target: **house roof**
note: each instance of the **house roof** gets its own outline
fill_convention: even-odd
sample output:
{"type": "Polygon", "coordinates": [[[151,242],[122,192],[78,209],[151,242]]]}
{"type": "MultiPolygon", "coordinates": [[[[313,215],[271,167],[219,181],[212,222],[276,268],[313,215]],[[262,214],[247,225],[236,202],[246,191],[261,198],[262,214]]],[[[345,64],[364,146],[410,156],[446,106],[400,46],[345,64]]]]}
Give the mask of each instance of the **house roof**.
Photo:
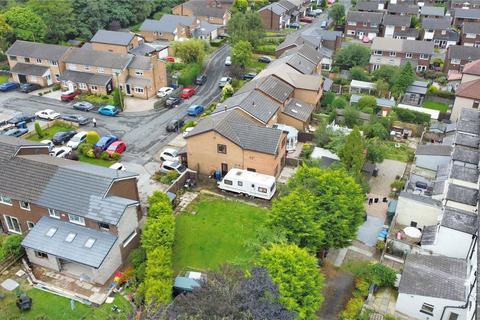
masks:
{"type": "Polygon", "coordinates": [[[478,169],[471,168],[463,166],[457,165],[453,165],[450,174],[450,178],[455,179],[466,181],[474,183],[478,183],[479,174],[478,169]]]}
{"type": "Polygon", "coordinates": [[[454,184],[449,184],[446,199],[449,200],[465,204],[472,206],[477,206],[479,192],[478,190],[469,188],[462,186],[454,184]]]}
{"type": "Polygon", "coordinates": [[[416,151],[416,155],[420,155],[439,156],[450,156],[452,151],[452,146],[448,145],[434,144],[426,144],[424,145],[418,145],[416,151]]]}
{"type": "Polygon", "coordinates": [[[451,45],[448,49],[447,54],[447,58],[454,59],[470,60],[471,61],[478,59],[480,59],[480,48],[475,47],[471,47],[459,45],[451,45]]]}
{"type": "Polygon", "coordinates": [[[82,72],[70,70],[66,70],[60,76],[61,80],[70,81],[77,83],[83,83],[93,85],[105,85],[109,84],[107,83],[113,79],[111,75],[100,74],[94,73],[82,72]]]}
{"type": "Polygon", "coordinates": [[[143,43],[138,46],[131,49],[129,49],[129,53],[130,53],[137,56],[144,56],[152,53],[158,50],[150,44],[146,43],[143,43]]]}
{"type": "Polygon", "coordinates": [[[151,70],[152,68],[151,58],[146,56],[134,56],[128,66],[128,68],[143,70],[151,70]]]}
{"type": "Polygon", "coordinates": [[[430,197],[418,194],[415,194],[411,192],[401,191],[399,195],[399,199],[401,197],[423,203],[433,206],[440,207],[442,206],[442,202],[438,200],[434,199],[430,197]]]}
{"type": "Polygon", "coordinates": [[[407,87],[406,92],[409,93],[413,93],[425,95],[427,93],[428,87],[427,89],[428,83],[429,82],[419,81],[414,81],[411,85],[407,87]]]}
{"type": "Polygon", "coordinates": [[[91,228],[88,228],[64,221],[44,216],[36,223],[34,228],[30,230],[22,242],[22,246],[46,253],[71,261],[96,268],[100,267],[117,239],[113,233],[99,231],[91,228]],[[90,239],[94,239],[94,243],[90,248],[86,247],[86,242],[90,239]],[[75,235],[71,242],[65,241],[69,234],[75,235]],[[47,234],[51,230],[56,230],[50,238],[47,234]]]}
{"type": "Polygon", "coordinates": [[[257,76],[258,79],[272,75],[274,75],[280,79],[286,82],[295,88],[309,90],[313,91],[317,91],[322,88],[323,80],[321,76],[317,75],[305,75],[300,73],[295,69],[286,64],[282,63],[277,65],[271,65],[267,68],[263,70],[257,76]]]}
{"type": "Polygon", "coordinates": [[[165,14],[158,20],[146,19],[140,27],[140,31],[151,32],[166,32],[173,33],[176,29],[178,25],[182,25],[191,26],[195,22],[197,18],[193,16],[181,16],[177,15],[165,14]]]}
{"type": "Polygon", "coordinates": [[[459,8],[455,8],[453,14],[455,18],[472,19],[480,19],[480,9],[475,9],[471,8],[467,9],[459,8]]]}
{"type": "Polygon", "coordinates": [[[391,3],[388,5],[387,12],[391,13],[402,14],[417,14],[418,12],[418,6],[413,4],[391,4],[391,3]]]}
{"type": "Polygon", "coordinates": [[[269,96],[282,103],[283,103],[293,94],[294,88],[288,84],[278,78],[273,76],[269,76],[264,79],[258,86],[258,90],[263,92],[269,96]]]}
{"type": "Polygon", "coordinates": [[[377,37],[373,39],[371,50],[382,50],[399,52],[412,53],[429,54],[433,54],[434,50],[434,46],[433,42],[425,41],[412,40],[377,37]]]}
{"type": "Polygon", "coordinates": [[[461,71],[465,74],[475,75],[480,76],[480,59],[477,59],[477,60],[470,62],[465,65],[463,71],[461,71]]]}
{"type": "Polygon", "coordinates": [[[347,15],[346,21],[357,22],[364,22],[376,24],[378,25],[381,24],[383,17],[383,13],[379,12],[375,12],[355,11],[349,11],[347,15]]]}
{"type": "Polygon", "coordinates": [[[54,61],[58,61],[71,47],[56,45],[48,44],[33,42],[17,40],[15,42],[6,52],[7,55],[28,57],[42,59],[46,59],[54,61]]]}
{"type": "Polygon", "coordinates": [[[456,96],[466,98],[478,100],[476,99],[480,99],[480,79],[476,79],[478,80],[474,80],[462,83],[458,86],[456,93],[456,96]]]}
{"type": "Polygon", "coordinates": [[[459,145],[474,148],[478,148],[479,146],[480,141],[480,137],[458,132],[457,133],[455,137],[455,145],[459,145]]]}
{"type": "Polygon", "coordinates": [[[432,30],[447,30],[451,28],[451,18],[449,17],[443,17],[439,18],[423,18],[422,21],[422,25],[423,29],[432,30]]]}
{"type": "Polygon", "coordinates": [[[282,112],[292,117],[301,121],[305,122],[310,119],[311,116],[315,108],[315,106],[304,102],[295,98],[292,98],[285,106],[282,112]]]}
{"type": "Polygon", "coordinates": [[[131,42],[135,35],[133,33],[127,32],[113,31],[105,30],[101,29],[103,30],[98,30],[95,35],[91,38],[90,42],[103,43],[107,44],[120,45],[126,46],[131,42]]]}
{"type": "Polygon", "coordinates": [[[480,34],[480,24],[477,22],[464,22],[462,28],[464,33],[479,34],[480,34]]]}
{"type": "Polygon", "coordinates": [[[279,1],[277,2],[289,11],[292,10],[294,10],[296,7],[296,5],[287,0],[281,0],[279,1]]]}
{"type": "Polygon", "coordinates": [[[315,71],[316,67],[316,64],[299,54],[294,54],[292,55],[286,59],[286,63],[297,70],[303,74],[311,74],[315,71]]]}
{"type": "Polygon", "coordinates": [[[409,27],[411,22],[411,16],[394,15],[390,14],[386,14],[383,19],[383,24],[386,26],[390,25],[397,26],[405,26],[409,27]]]}
{"type": "Polygon", "coordinates": [[[282,131],[277,129],[267,127],[256,124],[239,110],[230,110],[223,112],[215,113],[208,117],[201,120],[198,124],[185,138],[187,139],[193,136],[207,132],[214,131],[228,139],[237,145],[244,149],[270,154],[276,154],[279,148],[282,131]]]}
{"type": "Polygon", "coordinates": [[[467,108],[463,108],[460,113],[460,117],[457,121],[457,131],[462,132],[473,134],[480,134],[480,112],[474,109],[467,108]]]}
{"type": "Polygon", "coordinates": [[[421,246],[431,245],[435,244],[438,229],[438,225],[432,225],[430,226],[425,226],[422,231],[421,242],[421,246]]]}
{"type": "Polygon", "coordinates": [[[206,21],[202,20],[199,24],[199,27],[195,29],[194,33],[196,37],[202,36],[210,36],[213,31],[217,30],[222,27],[221,26],[216,24],[212,24],[206,21]]]}
{"type": "Polygon", "coordinates": [[[321,61],[323,56],[320,52],[315,49],[310,45],[306,43],[295,48],[290,49],[284,52],[284,53],[281,57],[290,55],[296,53],[307,59],[313,63],[313,64],[318,65],[321,61]]]}
{"type": "Polygon", "coordinates": [[[49,67],[31,64],[20,63],[16,63],[14,67],[10,70],[12,72],[10,73],[15,73],[23,75],[42,76],[48,71],[49,71],[49,67]]]}
{"type": "Polygon", "coordinates": [[[462,162],[469,163],[477,165],[479,162],[479,153],[478,149],[469,148],[460,146],[456,146],[452,155],[452,159],[456,161],[460,161],[462,162]]]}
{"type": "Polygon", "coordinates": [[[258,12],[261,12],[266,10],[270,10],[274,13],[279,16],[282,16],[288,10],[284,6],[276,2],[272,3],[272,4],[265,6],[258,10],[258,12]]]}
{"type": "Polygon", "coordinates": [[[92,50],[88,49],[78,48],[72,48],[66,55],[64,59],[66,63],[85,65],[123,70],[125,68],[129,65],[134,56],[130,54],[121,54],[103,51],[92,50]]]}
{"type": "Polygon", "coordinates": [[[444,7],[427,6],[423,6],[420,13],[421,15],[430,16],[444,16],[445,12],[444,7]]]}
{"type": "Polygon", "coordinates": [[[404,294],[424,296],[460,301],[464,302],[465,296],[465,282],[467,278],[467,264],[465,259],[459,259],[442,256],[437,256],[414,254],[409,254],[405,261],[402,275],[399,286],[399,293],[404,294]]]}
{"type": "Polygon", "coordinates": [[[201,17],[212,17],[223,18],[226,12],[231,5],[231,3],[221,2],[216,2],[220,4],[220,7],[216,7],[212,5],[209,5],[209,2],[204,0],[190,0],[180,5],[182,5],[191,10],[194,16],[201,17]]]}
{"type": "Polygon", "coordinates": [[[374,1],[361,1],[356,4],[356,9],[360,11],[379,11],[378,7],[379,3],[380,2],[374,1]]]}

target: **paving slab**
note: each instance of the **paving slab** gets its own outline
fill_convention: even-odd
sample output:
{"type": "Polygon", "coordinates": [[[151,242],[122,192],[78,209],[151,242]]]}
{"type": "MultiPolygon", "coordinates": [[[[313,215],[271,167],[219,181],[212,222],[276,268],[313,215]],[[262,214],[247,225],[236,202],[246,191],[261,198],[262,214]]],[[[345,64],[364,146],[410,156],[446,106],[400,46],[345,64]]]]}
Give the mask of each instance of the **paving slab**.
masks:
{"type": "Polygon", "coordinates": [[[12,279],[7,279],[1,283],[1,287],[8,291],[13,291],[19,287],[19,283],[12,279]]]}
{"type": "Polygon", "coordinates": [[[367,220],[360,227],[357,234],[357,239],[367,245],[373,247],[376,245],[378,233],[382,230],[384,223],[384,219],[368,215],[367,216],[367,220]]]}

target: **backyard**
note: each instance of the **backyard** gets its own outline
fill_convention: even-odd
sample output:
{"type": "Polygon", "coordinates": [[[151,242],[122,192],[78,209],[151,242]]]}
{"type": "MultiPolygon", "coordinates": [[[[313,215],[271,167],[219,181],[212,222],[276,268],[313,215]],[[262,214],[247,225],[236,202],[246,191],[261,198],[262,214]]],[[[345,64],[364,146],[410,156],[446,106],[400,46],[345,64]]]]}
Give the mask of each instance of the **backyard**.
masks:
{"type": "Polygon", "coordinates": [[[215,269],[227,262],[242,266],[249,266],[256,253],[256,249],[254,244],[259,242],[259,233],[266,220],[266,209],[261,208],[237,201],[226,200],[210,196],[200,195],[187,209],[176,217],[176,229],[174,249],[174,269],[176,273],[190,269],[200,270],[215,269]]]}
{"type": "MultiPolygon", "coordinates": [[[[259,54],[253,54],[252,58],[250,62],[247,66],[247,68],[246,68],[248,72],[255,72],[259,73],[260,72],[268,66],[268,64],[266,63],[260,62],[258,61],[259,57],[263,56],[265,55],[259,54]]],[[[275,58],[273,56],[269,56],[273,59],[275,58]]]]}
{"type": "Polygon", "coordinates": [[[404,162],[408,162],[412,160],[414,155],[414,150],[406,145],[408,144],[393,142],[395,141],[380,141],[380,145],[385,155],[385,159],[395,160],[404,162]]]}
{"type": "Polygon", "coordinates": [[[423,107],[426,108],[436,110],[437,110],[444,113],[448,111],[449,107],[448,105],[444,103],[427,100],[425,102],[424,100],[423,107]]]}

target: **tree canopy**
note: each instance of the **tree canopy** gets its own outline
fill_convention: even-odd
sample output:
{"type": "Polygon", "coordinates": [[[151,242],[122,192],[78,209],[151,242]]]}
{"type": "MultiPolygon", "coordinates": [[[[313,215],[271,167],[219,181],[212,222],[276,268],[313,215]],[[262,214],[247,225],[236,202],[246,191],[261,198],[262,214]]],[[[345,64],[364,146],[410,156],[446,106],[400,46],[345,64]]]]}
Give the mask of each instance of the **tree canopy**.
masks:
{"type": "Polygon", "coordinates": [[[345,16],[345,9],[344,5],[339,3],[336,3],[332,5],[328,12],[328,17],[332,19],[337,25],[342,23],[345,16]]]}
{"type": "Polygon", "coordinates": [[[360,178],[362,169],[365,161],[365,156],[364,152],[365,150],[362,137],[359,130],[356,127],[346,138],[345,143],[339,152],[339,156],[349,173],[358,180],[360,178]]]}
{"type": "Polygon", "coordinates": [[[370,54],[370,50],[368,47],[358,44],[352,44],[339,50],[334,59],[335,65],[339,66],[342,69],[349,69],[353,67],[358,66],[364,67],[369,64],[370,54]]]}
{"type": "Polygon", "coordinates": [[[235,13],[227,23],[227,30],[230,37],[231,42],[235,44],[240,41],[247,41],[254,47],[258,44],[264,33],[264,29],[259,13],[255,12],[249,11],[245,13],[239,12],[235,13]]]}
{"type": "Polygon", "coordinates": [[[36,14],[33,10],[27,7],[14,6],[7,10],[4,14],[5,19],[6,23],[10,26],[17,39],[40,42],[43,41],[47,31],[47,27],[45,23],[40,16],[36,14]]]}
{"type": "Polygon", "coordinates": [[[172,44],[172,48],[175,56],[181,59],[183,63],[188,64],[193,63],[202,64],[206,54],[205,49],[205,45],[206,47],[205,41],[198,39],[192,39],[184,41],[177,41],[172,44]]]}
{"type": "Polygon", "coordinates": [[[392,94],[397,97],[399,97],[404,94],[408,86],[410,86],[415,79],[415,74],[412,67],[411,63],[408,61],[407,62],[402,68],[399,75],[394,84],[392,88],[392,94]]]}
{"type": "Polygon", "coordinates": [[[244,40],[240,40],[233,46],[232,53],[232,63],[238,65],[243,68],[249,64],[252,58],[253,53],[253,49],[251,44],[250,43],[250,42],[244,40]]]}

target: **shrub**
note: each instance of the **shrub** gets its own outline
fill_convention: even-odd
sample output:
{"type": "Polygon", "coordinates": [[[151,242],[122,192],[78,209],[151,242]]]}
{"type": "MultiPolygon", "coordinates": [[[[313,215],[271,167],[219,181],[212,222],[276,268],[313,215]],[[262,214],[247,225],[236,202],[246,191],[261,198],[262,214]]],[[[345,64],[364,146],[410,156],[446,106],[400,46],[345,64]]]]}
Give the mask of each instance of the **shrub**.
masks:
{"type": "Polygon", "coordinates": [[[93,149],[89,149],[85,155],[89,158],[96,158],[96,155],[94,150],[93,149]]]}
{"type": "Polygon", "coordinates": [[[87,134],[86,138],[86,142],[92,146],[97,142],[100,138],[97,132],[93,131],[89,131],[87,134]]]}
{"type": "Polygon", "coordinates": [[[194,63],[186,65],[183,69],[182,68],[179,78],[178,76],[178,81],[182,86],[187,87],[193,84],[196,77],[200,74],[201,70],[202,69],[201,64],[194,63]]]}
{"type": "Polygon", "coordinates": [[[56,84],[52,87],[52,91],[57,91],[61,89],[61,85],[57,83],[58,84],[56,84]]]}
{"type": "Polygon", "coordinates": [[[113,105],[117,107],[122,109],[123,111],[122,107],[123,107],[121,103],[121,94],[117,87],[113,91],[113,105]]]}
{"type": "Polygon", "coordinates": [[[121,156],[121,154],[114,152],[113,154],[112,152],[111,159],[116,161],[120,160],[121,156]]]}
{"type": "Polygon", "coordinates": [[[234,90],[232,86],[232,85],[227,83],[223,88],[222,91],[221,102],[222,102],[233,95],[234,94],[234,90]]]}
{"type": "Polygon", "coordinates": [[[168,184],[168,185],[172,183],[173,181],[177,179],[179,175],[176,171],[172,170],[160,177],[160,182],[164,184],[168,184]]]}
{"type": "Polygon", "coordinates": [[[332,103],[332,107],[336,108],[337,109],[344,109],[347,105],[348,104],[345,98],[340,96],[337,96],[332,103]]]}
{"type": "Polygon", "coordinates": [[[395,180],[395,181],[391,183],[391,187],[392,189],[395,188],[398,192],[398,190],[402,190],[405,185],[405,181],[401,179],[399,179],[395,180]]]}
{"type": "Polygon", "coordinates": [[[4,258],[10,255],[20,256],[23,252],[23,247],[21,246],[22,236],[20,235],[8,235],[3,241],[1,245],[1,247],[0,258],[4,258]]]}
{"type": "Polygon", "coordinates": [[[397,116],[400,121],[402,121],[415,124],[429,124],[431,119],[430,115],[426,113],[419,112],[411,110],[394,107],[393,110],[397,116]]]}
{"type": "Polygon", "coordinates": [[[81,154],[86,156],[89,151],[93,149],[93,145],[88,143],[82,143],[78,148],[78,150],[81,154]]]}
{"type": "Polygon", "coordinates": [[[309,159],[313,151],[313,146],[310,144],[304,144],[303,147],[303,155],[305,159],[309,159]]]}
{"type": "Polygon", "coordinates": [[[40,139],[44,137],[44,133],[39,123],[40,122],[35,122],[34,129],[35,127],[35,131],[37,135],[40,139]]]}
{"type": "Polygon", "coordinates": [[[355,281],[355,289],[353,293],[354,297],[366,297],[368,296],[370,284],[364,279],[362,278],[357,278],[355,281]]]}
{"type": "Polygon", "coordinates": [[[102,153],[101,151],[100,158],[103,160],[108,160],[110,159],[110,155],[105,151],[103,151],[102,153]]]}
{"type": "Polygon", "coordinates": [[[193,120],[189,120],[191,121],[186,122],[182,128],[181,131],[184,132],[187,128],[196,126],[197,125],[197,121],[193,120]]]}
{"type": "Polygon", "coordinates": [[[364,302],[363,298],[359,297],[355,297],[351,299],[350,299],[347,304],[345,309],[341,312],[340,317],[341,320],[357,320],[357,318],[360,314],[361,311],[363,307],[364,302]]]}
{"type": "Polygon", "coordinates": [[[335,99],[335,93],[331,92],[325,92],[322,97],[321,100],[321,105],[322,107],[326,107],[331,105],[335,99]]]}

